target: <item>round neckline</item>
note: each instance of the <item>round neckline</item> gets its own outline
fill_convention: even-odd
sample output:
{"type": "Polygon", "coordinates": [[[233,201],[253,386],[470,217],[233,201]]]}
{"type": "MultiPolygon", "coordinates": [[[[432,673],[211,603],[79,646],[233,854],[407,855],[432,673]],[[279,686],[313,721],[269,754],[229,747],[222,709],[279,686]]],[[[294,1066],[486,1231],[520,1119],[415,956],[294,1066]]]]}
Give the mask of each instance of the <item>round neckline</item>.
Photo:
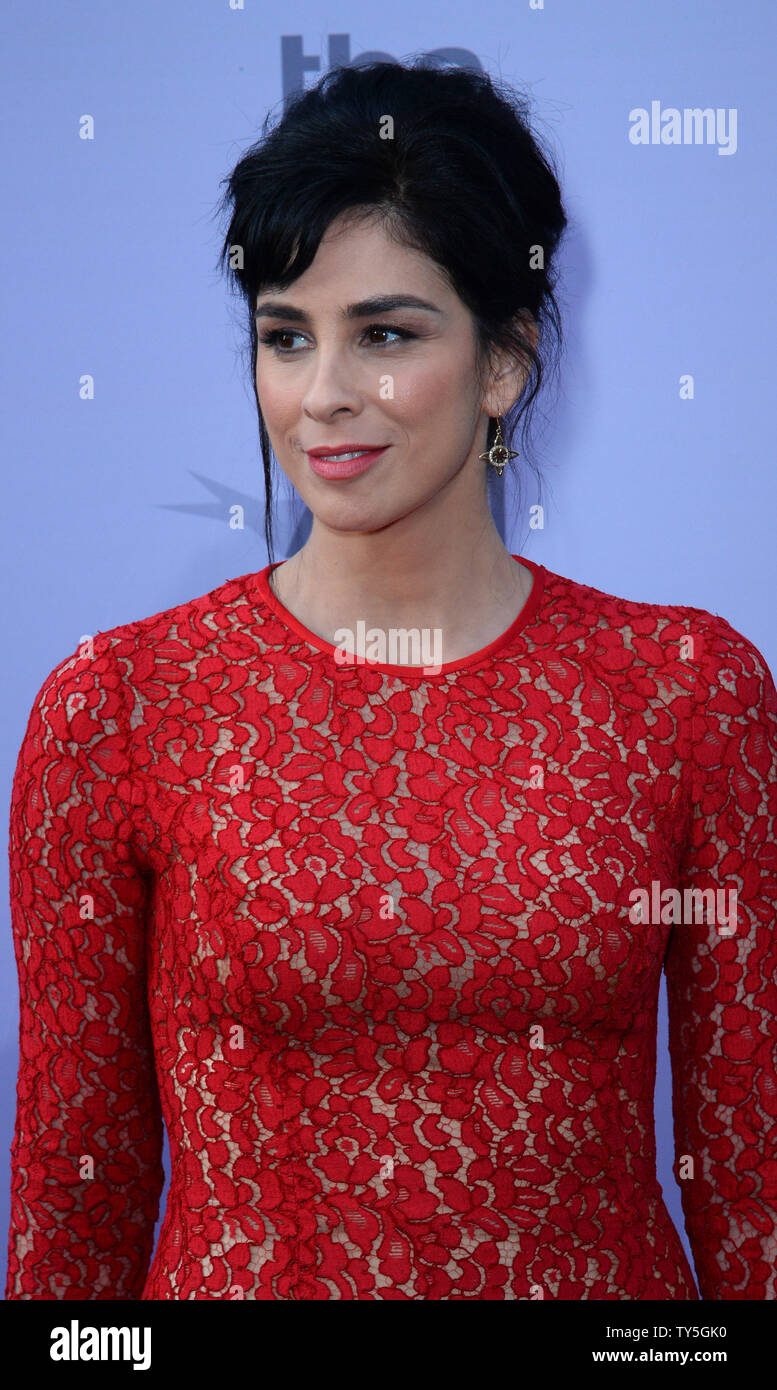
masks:
{"type": "Polygon", "coordinates": [[[335,655],[340,649],[309,629],[282,604],[269,585],[269,574],[287,561],[283,560],[270,563],[252,576],[259,595],[286,627],[318,650],[330,656],[337,671],[355,671],[362,666],[385,674],[427,680],[441,679],[452,672],[482,665],[519,633],[534,616],[544,589],[547,571],[544,566],[522,555],[511,554],[514,559],[529,570],[533,578],[532,588],[521,609],[511,624],[489,644],[463,657],[440,665],[438,670],[429,673],[422,665],[400,665],[371,661],[341,664],[335,661],[335,655]]]}

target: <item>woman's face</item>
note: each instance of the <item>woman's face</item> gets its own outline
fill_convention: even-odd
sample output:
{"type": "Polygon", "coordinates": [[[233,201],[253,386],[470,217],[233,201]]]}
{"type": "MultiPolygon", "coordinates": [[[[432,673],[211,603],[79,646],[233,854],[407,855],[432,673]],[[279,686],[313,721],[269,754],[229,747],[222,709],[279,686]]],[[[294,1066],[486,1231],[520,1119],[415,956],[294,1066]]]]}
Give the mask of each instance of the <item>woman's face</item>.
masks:
{"type": "Polygon", "coordinates": [[[511,405],[521,385],[502,380],[501,396],[480,398],[475,376],[475,339],[473,317],[426,255],[395,244],[375,221],[349,224],[343,217],[330,226],[310,267],[284,291],[263,290],[257,297],[257,394],[270,440],[279,463],[318,522],[332,531],[367,532],[384,528],[448,494],[454,479],[463,505],[482,488],[485,465],[476,455],[484,450],[487,416],[511,405]],[[316,474],[307,450],[341,450],[345,445],[383,447],[383,452],[363,472],[332,478],[316,474]],[[360,302],[409,295],[429,306],[371,307],[360,302]]]}

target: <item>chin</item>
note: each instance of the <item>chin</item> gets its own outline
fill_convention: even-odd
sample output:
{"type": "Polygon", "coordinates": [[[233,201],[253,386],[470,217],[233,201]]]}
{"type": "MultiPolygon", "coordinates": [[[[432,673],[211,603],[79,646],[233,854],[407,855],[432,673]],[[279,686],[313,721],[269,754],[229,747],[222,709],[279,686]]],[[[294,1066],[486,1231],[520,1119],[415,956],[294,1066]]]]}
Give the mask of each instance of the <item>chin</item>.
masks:
{"type": "Polygon", "coordinates": [[[383,515],[364,509],[352,508],[344,513],[345,508],[339,508],[311,510],[317,523],[331,532],[346,534],[379,531],[399,518],[394,513],[383,515]]]}

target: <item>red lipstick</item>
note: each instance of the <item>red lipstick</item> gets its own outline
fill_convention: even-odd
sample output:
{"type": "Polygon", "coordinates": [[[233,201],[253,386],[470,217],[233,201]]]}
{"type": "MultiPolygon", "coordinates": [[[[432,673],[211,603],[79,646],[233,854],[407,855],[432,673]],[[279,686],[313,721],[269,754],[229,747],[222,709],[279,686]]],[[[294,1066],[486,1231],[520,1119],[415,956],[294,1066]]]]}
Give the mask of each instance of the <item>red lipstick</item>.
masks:
{"type": "Polygon", "coordinates": [[[319,446],[314,449],[306,450],[311,468],[318,476],[331,480],[347,479],[361,474],[380,458],[389,446],[379,446],[352,444],[319,446]]]}

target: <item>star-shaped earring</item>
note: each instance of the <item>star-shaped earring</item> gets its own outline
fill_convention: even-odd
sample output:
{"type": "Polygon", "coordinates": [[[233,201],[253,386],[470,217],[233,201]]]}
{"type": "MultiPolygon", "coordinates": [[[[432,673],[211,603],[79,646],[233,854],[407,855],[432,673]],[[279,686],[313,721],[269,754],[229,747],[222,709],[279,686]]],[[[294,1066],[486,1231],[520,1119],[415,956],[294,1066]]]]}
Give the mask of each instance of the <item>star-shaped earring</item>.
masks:
{"type": "Polygon", "coordinates": [[[479,455],[479,459],[490,463],[495,469],[500,478],[503,474],[504,468],[508,460],[518,456],[518,452],[512,450],[507,447],[502,437],[501,424],[501,416],[497,416],[497,430],[494,442],[490,449],[479,455]]]}

